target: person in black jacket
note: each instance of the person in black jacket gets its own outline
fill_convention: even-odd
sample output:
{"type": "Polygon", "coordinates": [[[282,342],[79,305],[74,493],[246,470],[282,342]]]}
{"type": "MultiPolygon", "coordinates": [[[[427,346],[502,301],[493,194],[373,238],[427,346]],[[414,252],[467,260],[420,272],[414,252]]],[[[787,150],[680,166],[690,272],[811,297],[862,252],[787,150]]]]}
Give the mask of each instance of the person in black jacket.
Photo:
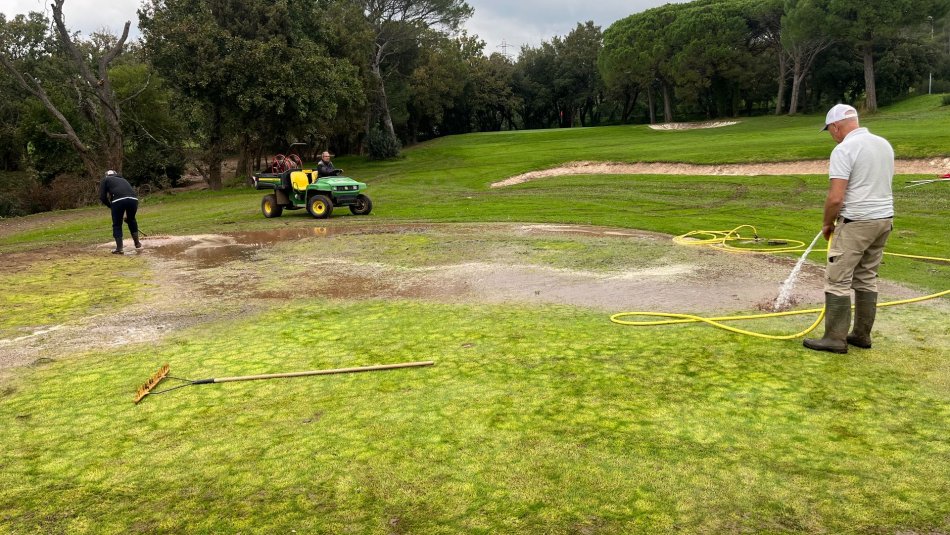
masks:
{"type": "Polygon", "coordinates": [[[99,193],[100,199],[103,204],[112,210],[113,234],[116,244],[116,249],[111,252],[115,254],[123,254],[123,234],[122,229],[123,217],[126,220],[136,248],[142,247],[139,237],[139,230],[135,216],[137,211],[138,203],[135,190],[128,181],[114,171],[107,171],[100,184],[99,193]]]}
{"type": "Polygon", "coordinates": [[[330,159],[330,152],[324,151],[321,157],[321,161],[317,165],[318,177],[334,176],[342,174],[342,169],[336,169],[333,165],[330,159]]]}

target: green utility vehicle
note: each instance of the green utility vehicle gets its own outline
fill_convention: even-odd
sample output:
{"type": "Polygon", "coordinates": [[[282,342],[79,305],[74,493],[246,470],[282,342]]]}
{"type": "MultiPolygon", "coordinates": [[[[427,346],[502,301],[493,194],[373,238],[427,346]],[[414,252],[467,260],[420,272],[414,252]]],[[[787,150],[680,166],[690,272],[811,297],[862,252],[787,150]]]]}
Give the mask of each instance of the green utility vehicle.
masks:
{"type": "Polygon", "coordinates": [[[335,206],[348,206],[353,215],[366,215],[372,211],[372,203],[369,197],[363,193],[367,185],[344,176],[331,176],[319,177],[316,170],[294,168],[279,172],[261,173],[253,175],[252,180],[256,190],[270,190],[274,192],[264,196],[261,206],[263,214],[267,219],[281,216],[284,209],[294,210],[305,207],[314,218],[329,218],[335,206]]]}

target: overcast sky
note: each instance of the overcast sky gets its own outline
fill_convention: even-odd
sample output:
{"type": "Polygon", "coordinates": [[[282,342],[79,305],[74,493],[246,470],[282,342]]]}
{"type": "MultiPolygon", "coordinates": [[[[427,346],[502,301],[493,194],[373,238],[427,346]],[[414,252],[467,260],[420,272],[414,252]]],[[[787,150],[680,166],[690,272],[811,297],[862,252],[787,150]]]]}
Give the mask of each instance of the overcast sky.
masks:
{"type": "MultiPolygon", "coordinates": [[[[592,1],[572,0],[467,0],[476,12],[465,26],[469,33],[477,35],[486,42],[486,53],[502,52],[502,42],[509,43],[508,53],[514,58],[523,44],[535,46],[556,36],[568,34],[577,23],[592,20],[604,30],[616,20],[658,5],[685,0],[598,0],[592,1]]],[[[86,35],[97,30],[106,29],[115,34],[119,34],[125,21],[132,21],[132,36],[136,37],[137,10],[141,0],[65,0],[64,9],[67,26],[86,35]]],[[[9,18],[14,15],[31,11],[44,11],[51,17],[50,0],[0,0],[0,11],[9,18]]]]}

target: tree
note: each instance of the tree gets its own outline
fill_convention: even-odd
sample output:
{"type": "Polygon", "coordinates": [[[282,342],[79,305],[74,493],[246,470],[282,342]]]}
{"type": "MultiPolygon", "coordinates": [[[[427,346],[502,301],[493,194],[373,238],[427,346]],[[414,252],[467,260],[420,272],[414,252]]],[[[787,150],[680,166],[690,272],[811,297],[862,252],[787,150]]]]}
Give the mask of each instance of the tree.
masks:
{"type": "Polygon", "coordinates": [[[947,2],[943,0],[892,0],[888,1],[844,0],[836,0],[828,6],[836,19],[836,31],[845,36],[846,40],[853,45],[864,66],[865,100],[865,110],[872,112],[876,111],[878,104],[875,74],[875,56],[880,54],[883,47],[896,41],[906,27],[919,25],[928,15],[933,16],[941,15],[947,11],[947,2]]]}
{"type": "Polygon", "coordinates": [[[609,94],[615,99],[620,100],[620,119],[624,124],[628,121],[643,87],[643,79],[635,74],[637,66],[628,45],[632,43],[632,38],[627,34],[631,29],[629,25],[619,24],[614,24],[603,33],[603,45],[598,58],[598,68],[609,94]]]}
{"type": "Polygon", "coordinates": [[[599,26],[595,26],[591,20],[583,24],[579,23],[568,35],[563,38],[554,37],[553,44],[557,58],[556,75],[553,84],[562,102],[560,107],[566,111],[565,115],[572,121],[576,111],[583,127],[595,120],[595,109],[602,99],[604,84],[597,67],[597,59],[603,44],[603,35],[599,26]]]}
{"type": "Polygon", "coordinates": [[[629,84],[636,84],[647,92],[649,120],[651,124],[656,122],[654,96],[654,90],[659,87],[664,101],[663,112],[664,121],[669,122],[673,121],[672,104],[672,83],[675,72],[672,65],[672,58],[674,53],[673,44],[668,31],[669,27],[676,19],[678,6],[670,4],[633,15],[614,23],[605,34],[603,54],[607,55],[605,67],[615,72],[608,76],[621,76],[629,84]]]}
{"type": "Polygon", "coordinates": [[[817,57],[835,43],[834,36],[835,18],[829,15],[827,0],[786,0],[785,13],[782,19],[782,47],[789,55],[793,62],[792,75],[792,87],[788,115],[797,114],[803,80],[811,69],[817,57]]]}
{"type": "Polygon", "coordinates": [[[677,96],[686,102],[695,104],[707,118],[726,115],[737,115],[741,93],[741,87],[750,81],[744,78],[752,71],[752,57],[747,47],[750,31],[746,19],[740,10],[740,5],[734,2],[712,2],[708,3],[687,4],[678,8],[675,19],[666,28],[673,52],[671,60],[672,68],[672,77],[677,89],[677,96]]]}
{"type": "Polygon", "coordinates": [[[337,112],[334,117],[312,125],[311,138],[314,142],[313,146],[319,151],[358,153],[364,152],[367,133],[368,113],[367,89],[373,86],[367,63],[373,44],[373,32],[364,15],[361,4],[352,0],[319,0],[316,7],[317,27],[322,30],[311,36],[325,48],[329,56],[355,67],[359,78],[353,84],[360,89],[347,92],[337,100],[337,112]]]}
{"type": "Polygon", "coordinates": [[[50,95],[49,83],[36,77],[29,71],[21,72],[16,64],[31,54],[35,55],[44,44],[35,31],[38,23],[43,20],[42,16],[34,14],[28,19],[21,16],[14,19],[11,29],[3,18],[0,22],[4,27],[3,40],[0,44],[0,63],[10,73],[21,88],[40,101],[59,126],[60,132],[46,131],[51,138],[67,141],[77,153],[90,177],[99,177],[108,167],[121,172],[124,160],[124,140],[121,122],[121,103],[116,97],[109,74],[109,66],[123,51],[131,23],[126,22],[121,37],[103,46],[84,47],[76,41],[65,25],[62,9],[64,0],[54,0],[52,7],[56,44],[61,47],[62,53],[72,72],[66,83],[72,86],[78,100],[78,107],[84,118],[96,127],[84,135],[50,95]],[[18,29],[26,30],[23,41],[15,36],[18,29]],[[89,51],[94,62],[90,66],[89,51]]]}
{"type": "Polygon", "coordinates": [[[187,130],[181,112],[187,110],[185,106],[172,107],[177,95],[155,71],[152,67],[141,60],[138,54],[127,54],[124,60],[109,71],[118,97],[123,98],[134,96],[123,109],[122,124],[125,137],[125,160],[124,176],[134,184],[174,185],[181,176],[185,165],[184,147],[187,130]]]}
{"type": "Polygon", "coordinates": [[[372,30],[373,44],[368,63],[370,75],[374,85],[370,90],[374,96],[370,100],[374,105],[369,112],[374,115],[367,122],[367,132],[371,131],[377,119],[381,122],[385,133],[395,138],[395,131],[389,105],[386,78],[401,66],[392,60],[408,47],[413,46],[427,30],[455,32],[461,23],[474,12],[463,0],[362,0],[366,20],[372,30]]]}
{"type": "Polygon", "coordinates": [[[230,138],[241,146],[241,173],[249,174],[262,144],[287,137],[305,132],[309,123],[327,119],[336,115],[336,101],[359,89],[354,67],[345,62],[329,58],[323,46],[314,40],[313,34],[319,32],[312,3],[307,0],[287,0],[275,3],[265,0],[152,0],[139,13],[147,53],[156,68],[189,98],[204,108],[198,111],[206,148],[204,155],[209,186],[214,189],[222,188],[221,167],[225,147],[230,138]]]}
{"type": "MultiPolygon", "coordinates": [[[[23,167],[25,152],[25,141],[23,135],[23,124],[27,109],[26,99],[22,90],[11,74],[5,69],[0,69],[0,93],[6,98],[0,99],[0,170],[7,171],[16,171],[23,167]]],[[[0,13],[0,29],[9,28],[4,22],[3,17],[0,13]]],[[[0,206],[0,214],[4,207],[0,206]]]]}
{"type": "MultiPolygon", "coordinates": [[[[443,35],[432,32],[424,39],[419,51],[420,58],[408,81],[410,95],[408,101],[408,138],[411,143],[415,142],[418,135],[423,134],[427,138],[445,132],[440,127],[444,122],[446,114],[458,105],[467,108],[460,98],[463,94],[471,77],[471,65],[466,55],[479,55],[484,44],[480,42],[467,42],[470,38],[451,39],[443,35]],[[466,45],[472,50],[466,51],[466,45]]],[[[471,130],[470,118],[463,112],[455,115],[462,119],[454,125],[455,129],[450,133],[464,133],[471,130]]]]}
{"type": "Polygon", "coordinates": [[[560,124],[563,119],[563,111],[558,104],[558,96],[550,82],[557,76],[557,61],[556,50],[551,43],[543,42],[538,48],[523,46],[513,74],[515,94],[521,99],[522,105],[519,113],[525,128],[546,128],[560,124]]]}
{"type": "Polygon", "coordinates": [[[468,86],[469,91],[465,101],[471,103],[474,128],[479,131],[499,131],[507,125],[507,129],[515,129],[514,116],[516,110],[521,106],[520,99],[514,94],[513,87],[514,66],[505,55],[494,53],[487,58],[480,55],[472,58],[471,77],[468,86]]]}
{"type": "Polygon", "coordinates": [[[774,58],[777,62],[775,109],[773,114],[781,115],[784,108],[787,79],[791,70],[789,63],[789,55],[782,46],[782,18],[785,13],[783,0],[765,0],[761,1],[753,0],[744,7],[747,12],[752,30],[752,49],[760,48],[762,52],[774,54],[774,58]]]}
{"type": "Polygon", "coordinates": [[[882,103],[893,102],[897,97],[908,93],[915,87],[922,87],[925,92],[928,85],[928,73],[937,60],[936,50],[927,43],[922,43],[908,39],[896,43],[885,52],[875,64],[877,82],[878,96],[882,103]]]}

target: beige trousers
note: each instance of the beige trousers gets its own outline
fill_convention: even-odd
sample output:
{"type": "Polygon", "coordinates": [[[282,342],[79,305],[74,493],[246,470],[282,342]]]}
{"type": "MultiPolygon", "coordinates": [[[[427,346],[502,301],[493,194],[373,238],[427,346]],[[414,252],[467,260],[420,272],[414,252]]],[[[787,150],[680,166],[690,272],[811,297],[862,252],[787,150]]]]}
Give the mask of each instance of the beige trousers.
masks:
{"type": "Polygon", "coordinates": [[[877,271],[882,259],[885,245],[893,226],[893,218],[862,221],[850,221],[845,223],[843,218],[839,218],[837,222],[828,253],[826,272],[825,292],[839,296],[850,296],[852,289],[860,291],[877,292],[877,271]]]}

